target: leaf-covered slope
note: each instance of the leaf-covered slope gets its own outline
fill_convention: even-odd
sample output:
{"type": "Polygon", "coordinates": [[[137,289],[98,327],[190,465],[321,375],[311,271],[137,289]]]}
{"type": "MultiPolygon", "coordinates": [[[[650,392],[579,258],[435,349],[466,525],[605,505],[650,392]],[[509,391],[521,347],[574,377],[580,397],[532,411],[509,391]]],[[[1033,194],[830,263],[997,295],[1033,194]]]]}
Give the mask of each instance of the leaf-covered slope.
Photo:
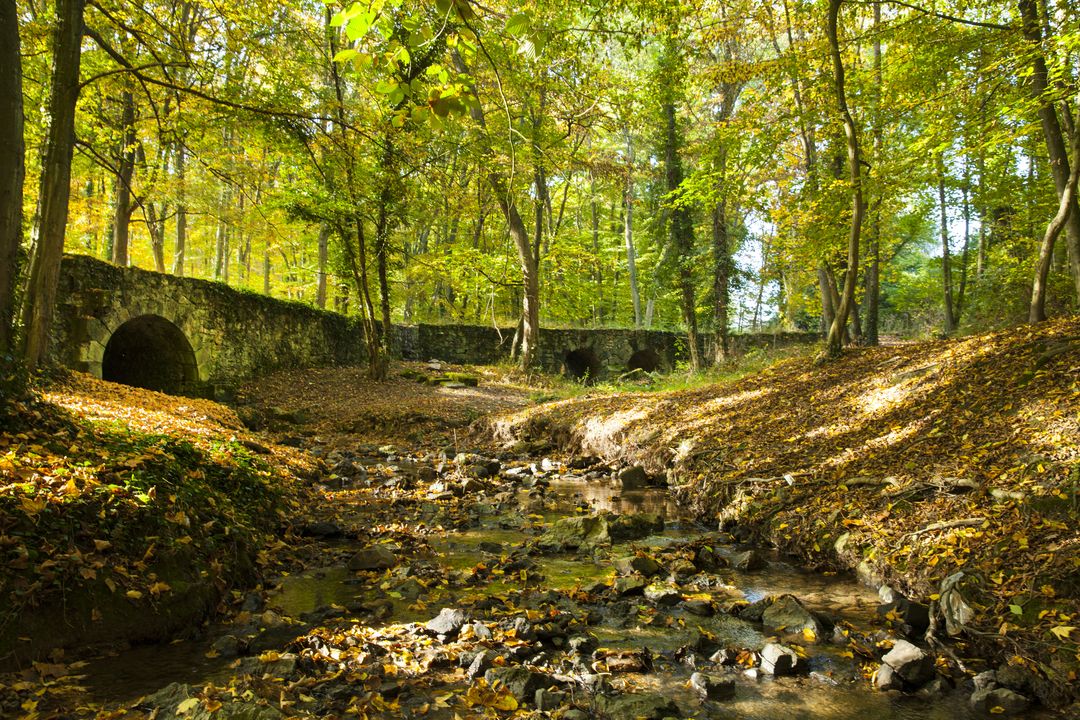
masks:
{"type": "Polygon", "coordinates": [[[568,448],[666,473],[685,502],[704,515],[742,523],[762,538],[821,567],[861,567],[913,595],[932,598],[943,578],[963,569],[966,591],[979,607],[971,635],[994,647],[1046,658],[1067,680],[1077,661],[1080,618],[1080,540],[1077,492],[1080,481],[1080,320],[1074,318],[957,340],[853,350],[834,363],[818,367],[804,360],[789,361],[735,383],[675,393],[576,399],[495,419],[493,432],[504,441],[553,434],[568,448]]]}
{"type": "Polygon", "coordinates": [[[16,657],[37,656],[52,646],[111,640],[163,637],[177,628],[196,623],[213,609],[226,590],[249,583],[255,577],[258,552],[278,524],[296,488],[292,475],[267,463],[262,455],[275,452],[282,467],[302,460],[281,448],[265,448],[246,436],[233,412],[215,403],[163,395],[71,374],[17,405],[0,433],[0,573],[0,664],[16,657]]]}

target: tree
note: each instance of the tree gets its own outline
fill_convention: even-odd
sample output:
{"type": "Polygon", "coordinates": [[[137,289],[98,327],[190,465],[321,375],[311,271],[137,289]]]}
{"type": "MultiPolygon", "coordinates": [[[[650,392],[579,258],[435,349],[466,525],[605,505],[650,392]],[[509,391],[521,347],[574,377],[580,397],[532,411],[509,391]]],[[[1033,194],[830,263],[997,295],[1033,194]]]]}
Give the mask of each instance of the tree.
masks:
{"type": "Polygon", "coordinates": [[[0,362],[12,353],[14,346],[15,287],[19,276],[19,256],[22,237],[22,207],[25,170],[23,127],[22,73],[17,5],[15,0],[0,0],[0,362]]]}
{"type": "Polygon", "coordinates": [[[48,347],[67,222],[76,107],[79,91],[79,70],[84,21],[85,0],[55,0],[56,23],[53,35],[53,62],[49,106],[50,120],[39,189],[38,222],[26,296],[23,303],[24,357],[29,368],[33,371],[44,360],[48,347]]]}
{"type": "Polygon", "coordinates": [[[846,324],[854,303],[856,280],[859,264],[860,236],[865,207],[862,189],[861,166],[862,161],[858,137],[858,131],[847,104],[844,67],[839,45],[838,19],[843,0],[830,0],[826,28],[833,64],[833,81],[837,105],[844,127],[847,147],[852,213],[847,253],[847,265],[844,276],[843,292],[827,336],[828,353],[835,356],[841,352],[846,324]]]}

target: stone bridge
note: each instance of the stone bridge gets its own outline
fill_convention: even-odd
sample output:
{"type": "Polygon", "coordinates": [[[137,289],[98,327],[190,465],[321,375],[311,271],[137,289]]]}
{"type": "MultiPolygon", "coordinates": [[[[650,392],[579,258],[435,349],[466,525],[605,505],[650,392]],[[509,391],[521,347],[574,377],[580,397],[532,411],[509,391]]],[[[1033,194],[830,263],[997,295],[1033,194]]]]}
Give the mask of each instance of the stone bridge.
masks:
{"type": "MultiPolygon", "coordinates": [[[[120,268],[87,256],[67,255],[62,263],[51,355],[59,363],[105,379],[177,394],[222,397],[244,380],[281,369],[333,365],[354,365],[364,363],[362,335],[357,320],[304,305],[230,288],[220,283],[177,277],[135,268],[120,268]]],[[[542,370],[578,378],[610,376],[635,369],[649,371],[670,369],[686,355],[685,335],[661,331],[609,329],[576,330],[541,329],[538,346],[538,364],[542,370]]],[[[508,359],[514,330],[476,326],[425,324],[395,327],[391,348],[401,358],[490,365],[508,359]]],[[[810,342],[816,338],[809,333],[734,336],[737,349],[810,342]]],[[[705,350],[712,338],[704,336],[705,350]]]]}

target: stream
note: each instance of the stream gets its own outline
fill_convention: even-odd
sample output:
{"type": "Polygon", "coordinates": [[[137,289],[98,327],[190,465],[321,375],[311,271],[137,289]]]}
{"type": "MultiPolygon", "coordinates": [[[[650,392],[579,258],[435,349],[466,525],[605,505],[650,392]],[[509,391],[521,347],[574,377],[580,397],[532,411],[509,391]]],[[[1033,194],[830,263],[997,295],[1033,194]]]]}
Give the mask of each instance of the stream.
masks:
{"type": "MultiPolygon", "coordinates": [[[[200,639],[133,648],[86,664],[82,686],[88,698],[107,707],[131,707],[146,695],[166,719],[177,696],[157,692],[170,683],[201,687],[254,689],[254,697],[290,697],[285,716],[346,717],[363,702],[369,717],[469,717],[508,709],[497,702],[511,693],[523,709],[538,707],[553,718],[631,717],[948,719],[982,717],[969,708],[970,682],[937,681],[919,692],[875,691],[868,677],[878,662],[858,652],[895,637],[880,613],[878,593],[847,576],[809,572],[767,550],[741,545],[731,536],[683,515],[663,488],[620,490],[603,469],[586,472],[547,462],[398,456],[390,453],[370,457],[328,452],[326,462],[353,468],[326,492],[344,536],[315,532],[315,560],[298,571],[268,580],[265,590],[237,600],[244,607],[232,620],[214,625],[200,639]],[[788,594],[820,621],[820,637],[769,628],[745,609],[788,594]],[[759,655],[768,642],[778,642],[798,655],[797,672],[787,675],[765,673],[759,655]],[[605,526],[611,540],[558,546],[559,533],[605,526]],[[694,685],[701,674],[722,681],[714,696],[694,685]],[[416,530],[414,543],[393,523],[416,530]],[[643,704],[621,703],[603,697],[642,699],[643,704]]],[[[278,717],[241,714],[241,695],[234,691],[219,717],[278,717]]]]}

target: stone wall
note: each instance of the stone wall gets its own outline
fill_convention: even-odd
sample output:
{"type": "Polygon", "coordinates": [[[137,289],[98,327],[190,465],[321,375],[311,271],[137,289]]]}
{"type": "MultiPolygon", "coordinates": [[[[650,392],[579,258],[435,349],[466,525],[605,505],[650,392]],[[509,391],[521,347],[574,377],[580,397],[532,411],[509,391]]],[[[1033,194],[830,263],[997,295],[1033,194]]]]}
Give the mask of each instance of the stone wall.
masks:
{"type": "Polygon", "coordinates": [[[101,377],[107,346],[115,331],[131,319],[155,315],[175,325],[187,340],[197,368],[196,382],[182,390],[189,394],[218,394],[246,379],[280,369],[312,366],[361,364],[364,358],[359,325],[352,319],[308,306],[233,289],[220,283],[179,277],[133,268],[120,268],[87,256],[66,255],[62,263],[52,347],[53,358],[60,363],[101,377]]]}
{"type": "MultiPolygon", "coordinates": [[[[637,366],[649,371],[672,369],[678,361],[686,361],[689,354],[685,334],[664,331],[617,329],[544,329],[540,330],[537,354],[538,367],[545,372],[596,376],[622,373],[637,366]]],[[[485,326],[420,324],[395,327],[394,349],[401,358],[419,360],[439,359],[448,362],[467,364],[494,364],[508,360],[515,329],[485,326]]],[[[753,349],[813,343],[819,338],[816,334],[794,332],[731,335],[731,350],[741,354],[753,349]]],[[[702,334],[700,338],[703,353],[711,354],[713,339],[712,334],[702,334]]]]}
{"type": "MultiPolygon", "coordinates": [[[[240,382],[275,370],[315,366],[364,364],[362,329],[354,318],[231,288],[220,283],[168,275],[134,268],[120,268],[86,256],[67,255],[62,263],[52,355],[59,363],[109,379],[186,394],[221,395],[240,382]]],[[[540,370],[578,377],[609,377],[635,369],[668,371],[688,356],[685,334],[662,331],[617,329],[540,329],[536,360],[540,370]]],[[[515,329],[484,326],[420,324],[393,328],[391,351],[400,358],[420,360],[436,359],[461,364],[494,364],[508,360],[515,329]]],[[[731,336],[735,352],[761,347],[814,342],[818,337],[807,332],[731,336]]],[[[705,357],[711,356],[712,336],[704,333],[700,339],[705,357]]]]}

